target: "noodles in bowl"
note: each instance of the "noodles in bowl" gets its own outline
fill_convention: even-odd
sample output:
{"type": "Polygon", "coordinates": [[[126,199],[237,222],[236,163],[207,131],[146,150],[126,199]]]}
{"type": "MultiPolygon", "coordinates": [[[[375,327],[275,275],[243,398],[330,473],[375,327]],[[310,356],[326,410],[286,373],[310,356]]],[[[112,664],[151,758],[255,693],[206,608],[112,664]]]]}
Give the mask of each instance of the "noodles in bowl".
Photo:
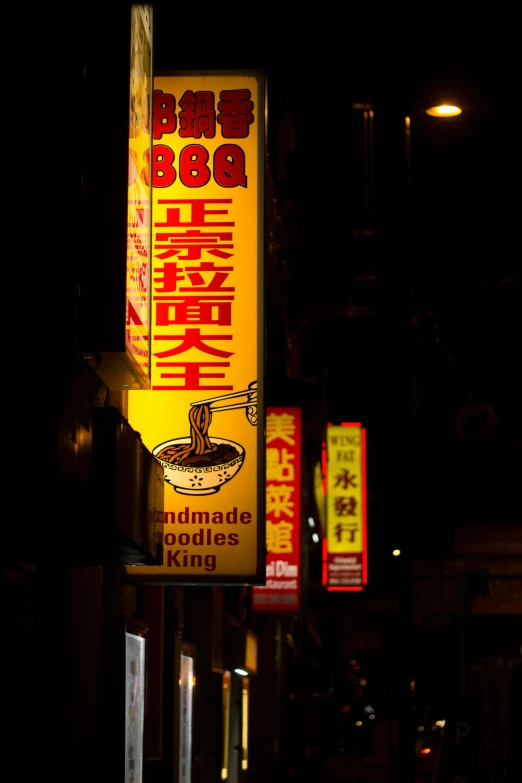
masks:
{"type": "Polygon", "coordinates": [[[191,432],[190,436],[173,439],[160,444],[154,448],[153,454],[163,467],[165,481],[173,486],[176,491],[182,494],[193,494],[198,495],[215,493],[237,473],[243,464],[245,452],[241,445],[227,439],[215,437],[209,437],[208,432],[212,416],[208,405],[200,404],[191,407],[189,417],[191,432]]]}

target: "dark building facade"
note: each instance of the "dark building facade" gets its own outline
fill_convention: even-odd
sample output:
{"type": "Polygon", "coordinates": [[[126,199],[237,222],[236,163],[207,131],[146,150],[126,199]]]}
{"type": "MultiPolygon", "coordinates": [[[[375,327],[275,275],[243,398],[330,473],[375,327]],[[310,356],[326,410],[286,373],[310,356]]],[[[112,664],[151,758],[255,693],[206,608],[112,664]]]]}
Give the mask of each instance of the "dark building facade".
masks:
{"type": "MultiPolygon", "coordinates": [[[[32,457],[16,467],[7,487],[24,510],[9,521],[4,556],[4,607],[7,643],[7,765],[12,780],[37,781],[44,772],[72,783],[125,779],[125,633],[147,639],[143,781],[181,781],[184,758],[196,783],[332,779],[443,783],[458,774],[485,783],[515,783],[521,770],[516,757],[521,631],[520,395],[516,365],[520,364],[519,291],[509,232],[477,230],[491,215],[481,205],[482,150],[494,144],[488,113],[476,92],[463,132],[454,125],[439,139],[411,109],[412,94],[394,108],[389,86],[407,67],[386,68],[382,58],[354,60],[349,78],[329,70],[328,89],[342,88],[347,102],[341,146],[318,151],[318,128],[310,124],[310,100],[325,88],[324,70],[306,65],[299,45],[288,62],[256,47],[235,56],[208,48],[203,58],[189,45],[169,46],[176,15],[164,4],[154,5],[154,66],[160,68],[267,68],[268,120],[265,221],[266,271],[266,404],[302,407],[304,429],[302,518],[319,517],[312,485],[327,421],[361,420],[368,429],[369,585],[362,596],[325,596],[321,583],[321,551],[303,524],[303,580],[300,612],[274,616],[252,610],[249,586],[143,586],[126,578],[125,563],[158,563],[155,533],[162,511],[162,482],[153,458],[127,420],[126,393],[111,390],[82,352],[85,332],[101,335],[107,321],[85,322],[85,249],[92,241],[86,205],[93,180],[109,226],[124,207],[103,184],[122,165],[118,147],[117,107],[107,90],[104,116],[91,101],[104,74],[113,81],[115,101],[125,93],[128,4],[99,13],[88,3],[70,23],[70,41],[55,36],[57,58],[70,62],[67,97],[43,94],[63,120],[59,147],[60,175],[48,183],[56,206],[36,221],[41,245],[34,266],[38,282],[24,296],[25,312],[16,315],[17,338],[26,350],[16,356],[13,436],[32,457]],[[180,730],[182,656],[194,664],[193,734],[188,759],[180,730]],[[431,193],[428,182],[461,165],[461,185],[431,193]],[[441,719],[447,723],[446,736],[432,744],[438,767],[421,751],[439,731],[441,719]],[[256,671],[246,661],[248,635],[257,639],[256,671]],[[243,752],[244,701],[248,704],[248,759],[243,752]],[[406,112],[412,114],[410,153],[403,124],[406,112]],[[436,226],[455,227],[433,237],[436,226]],[[341,181],[331,161],[341,160],[341,181]],[[231,695],[224,718],[224,691],[231,695]]],[[[284,37],[275,20],[264,20],[276,43],[284,37]]],[[[500,192],[506,180],[495,168],[489,187],[500,192]]]]}

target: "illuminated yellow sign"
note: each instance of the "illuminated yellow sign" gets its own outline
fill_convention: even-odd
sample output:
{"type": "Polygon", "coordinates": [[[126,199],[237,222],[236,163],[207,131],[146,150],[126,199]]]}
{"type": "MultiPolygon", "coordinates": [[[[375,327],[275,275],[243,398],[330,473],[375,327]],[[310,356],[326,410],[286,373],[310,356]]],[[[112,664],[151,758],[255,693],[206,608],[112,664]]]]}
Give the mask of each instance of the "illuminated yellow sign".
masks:
{"type": "Polygon", "coordinates": [[[165,486],[164,566],[128,568],[134,577],[189,582],[265,583],[265,515],[263,405],[263,221],[264,121],[265,109],[264,80],[261,74],[187,73],[155,77],[151,176],[153,189],[151,391],[129,391],[129,421],[164,468],[165,486]]]}
{"type": "Polygon", "coordinates": [[[328,424],[326,446],[327,459],[326,466],[326,491],[327,533],[323,563],[323,584],[329,589],[361,589],[367,580],[366,512],[365,429],[359,424],[343,424],[337,426],[328,424]]]}

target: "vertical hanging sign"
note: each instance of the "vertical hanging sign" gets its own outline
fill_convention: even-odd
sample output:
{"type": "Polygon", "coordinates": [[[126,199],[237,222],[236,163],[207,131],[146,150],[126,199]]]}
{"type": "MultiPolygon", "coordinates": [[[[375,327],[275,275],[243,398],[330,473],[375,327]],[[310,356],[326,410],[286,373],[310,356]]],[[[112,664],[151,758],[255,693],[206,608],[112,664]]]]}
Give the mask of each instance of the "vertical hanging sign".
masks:
{"type": "Polygon", "coordinates": [[[261,72],[183,72],[154,76],[152,175],[153,193],[152,248],[151,390],[129,391],[128,419],[165,471],[164,566],[138,566],[126,568],[133,579],[150,582],[265,584],[265,494],[263,378],[264,364],[263,236],[265,147],[265,79],[261,72]]]}
{"type": "Polygon", "coordinates": [[[257,610],[294,611],[299,610],[301,557],[301,408],[268,408],[266,418],[266,508],[267,522],[266,549],[266,586],[252,588],[252,607],[257,610]]]}
{"type": "Polygon", "coordinates": [[[358,423],[346,423],[339,425],[328,424],[326,434],[326,483],[327,535],[323,542],[323,568],[322,583],[330,591],[347,591],[362,590],[367,581],[366,482],[366,430],[358,423]]]}
{"type": "Polygon", "coordinates": [[[152,15],[150,5],[131,4],[131,62],[129,108],[128,214],[127,233],[126,304],[126,323],[125,336],[126,352],[134,360],[144,376],[150,377],[149,358],[150,261],[151,239],[151,191],[150,174],[152,91],[152,15]]]}

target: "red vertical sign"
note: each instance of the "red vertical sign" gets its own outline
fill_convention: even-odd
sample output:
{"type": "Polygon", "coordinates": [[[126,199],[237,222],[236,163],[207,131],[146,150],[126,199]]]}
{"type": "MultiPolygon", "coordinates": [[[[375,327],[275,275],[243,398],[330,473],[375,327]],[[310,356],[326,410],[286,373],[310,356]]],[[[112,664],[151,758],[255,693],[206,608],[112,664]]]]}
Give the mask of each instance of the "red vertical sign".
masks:
{"type": "Polygon", "coordinates": [[[301,558],[301,408],[267,408],[266,423],[266,533],[267,556],[266,563],[266,586],[253,586],[252,599],[254,609],[264,611],[295,611],[299,609],[301,558]]]}

